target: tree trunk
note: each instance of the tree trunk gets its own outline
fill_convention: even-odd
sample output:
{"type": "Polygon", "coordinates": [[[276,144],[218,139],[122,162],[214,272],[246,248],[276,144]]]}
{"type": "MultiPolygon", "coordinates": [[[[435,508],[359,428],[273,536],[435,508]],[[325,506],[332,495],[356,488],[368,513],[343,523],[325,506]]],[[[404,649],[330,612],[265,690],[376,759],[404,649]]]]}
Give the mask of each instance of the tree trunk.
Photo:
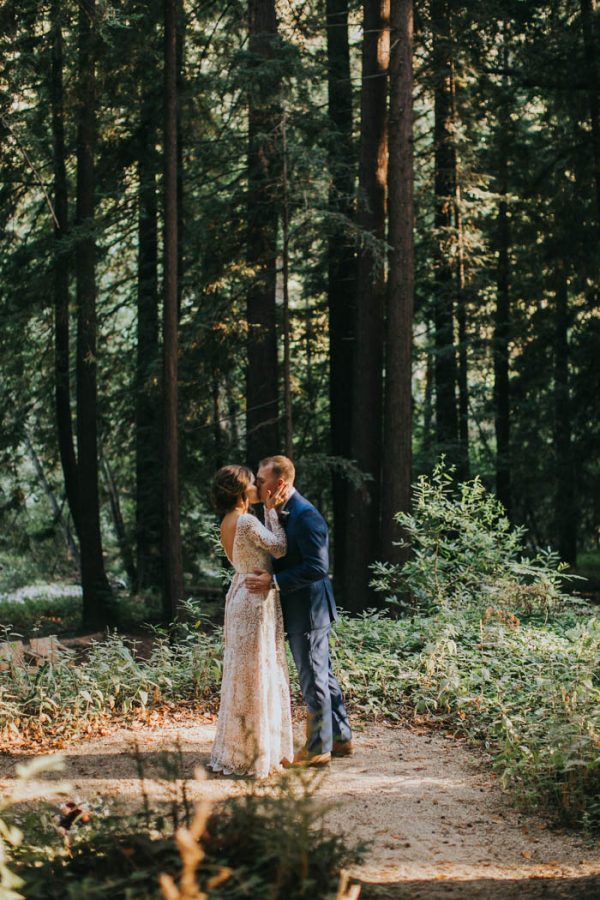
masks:
{"type": "Polygon", "coordinates": [[[184,224],[184,181],[183,177],[184,169],[183,115],[182,104],[185,86],[184,79],[185,37],[186,23],[185,8],[183,0],[178,1],[177,17],[176,78],[176,96],[177,136],[177,284],[177,298],[178,318],[181,313],[182,294],[184,274],[184,256],[183,249],[185,245],[184,224]]]}
{"type": "Polygon", "coordinates": [[[233,384],[230,371],[225,372],[225,387],[227,406],[228,425],[230,434],[230,452],[234,458],[240,450],[240,445],[238,429],[238,408],[234,394],[233,384]]]}
{"type": "Polygon", "coordinates": [[[581,9],[586,67],[586,74],[588,85],[588,99],[590,114],[593,154],[593,169],[597,211],[597,220],[600,227],[600,96],[598,72],[598,53],[595,29],[597,25],[596,4],[595,0],[581,0],[581,9]]]}
{"type": "Polygon", "coordinates": [[[554,395],[555,405],[556,486],[555,526],[558,539],[558,548],[562,560],[572,565],[576,564],[577,554],[577,506],[571,435],[571,409],[569,385],[568,312],[568,286],[566,270],[563,262],[559,261],[556,272],[556,295],[554,365],[555,385],[554,395]]]}
{"type": "Polygon", "coordinates": [[[106,489],[109,499],[114,528],[123,564],[131,586],[137,583],[137,577],[133,556],[123,520],[118,492],[112,470],[106,458],[102,454],[101,465],[106,489]]]}
{"type": "MultiPolygon", "coordinates": [[[[499,180],[498,191],[501,198],[498,209],[497,232],[497,292],[493,348],[494,366],[494,394],[496,449],[496,494],[510,518],[512,507],[511,492],[509,355],[510,319],[510,227],[507,202],[508,186],[508,159],[510,136],[510,117],[508,107],[508,78],[504,75],[503,94],[498,125],[499,133],[499,180]]],[[[508,64],[505,47],[505,69],[508,64]]]]}
{"type": "Polygon", "coordinates": [[[40,459],[27,433],[25,439],[28,452],[40,483],[47,497],[53,513],[56,523],[60,525],[71,557],[76,566],[80,566],[80,556],[79,551],[68,522],[63,515],[61,507],[47,479],[40,459]]]}
{"type": "Polygon", "coordinates": [[[432,322],[427,318],[425,323],[426,331],[426,343],[427,349],[426,362],[425,383],[423,407],[423,449],[428,460],[435,443],[435,438],[433,424],[433,405],[435,374],[435,368],[434,343],[432,339],[432,322]]]}
{"type": "Polygon", "coordinates": [[[447,0],[432,0],[431,11],[433,34],[433,60],[435,84],[434,94],[435,190],[435,238],[434,261],[435,294],[434,298],[436,414],[436,432],[438,451],[446,455],[448,462],[461,466],[457,405],[457,368],[454,335],[454,298],[456,287],[453,275],[451,248],[453,237],[452,211],[455,197],[454,172],[454,125],[452,117],[452,46],[449,13],[447,0]]]}
{"type": "Polygon", "coordinates": [[[382,510],[382,549],[384,559],[398,563],[407,557],[407,550],[394,545],[402,536],[393,517],[398,512],[409,512],[411,501],[412,459],[412,327],[414,301],[413,164],[413,0],[391,0],[390,112],[389,123],[389,243],[390,247],[386,339],[386,362],[382,510]]]}
{"type": "Polygon", "coordinates": [[[220,388],[219,377],[217,371],[213,369],[212,378],[212,404],[213,412],[212,416],[213,424],[214,450],[214,463],[216,470],[224,465],[223,456],[223,435],[221,421],[220,394],[220,388]]]}
{"type": "Polygon", "coordinates": [[[156,112],[159,99],[151,78],[153,55],[142,53],[140,78],[144,79],[138,139],[138,249],[137,274],[136,411],[136,535],[137,577],[135,587],[136,591],[150,588],[160,592],[163,585],[163,572],[161,542],[162,502],[162,448],[160,402],[159,305],[157,268],[158,264],[157,158],[156,145],[158,126],[156,112]]]}
{"type": "Polygon", "coordinates": [[[277,256],[278,186],[275,170],[277,163],[277,138],[279,119],[278,85],[269,63],[274,59],[277,36],[277,22],[274,0],[249,0],[249,51],[255,68],[249,89],[248,200],[247,256],[249,269],[254,273],[247,299],[248,344],[246,431],[247,435],[247,460],[250,465],[256,465],[261,458],[279,451],[277,334],[276,327],[276,260],[277,256]]]}
{"type": "Polygon", "coordinates": [[[54,232],[54,265],[53,280],[55,336],[55,404],[58,444],[68,506],[77,532],[79,527],[77,462],[75,453],[71,409],[69,334],[70,330],[69,307],[69,250],[63,247],[68,234],[68,194],[67,187],[64,115],[63,66],[63,41],[61,25],[61,0],[53,0],[51,8],[52,38],[51,95],[53,151],[54,204],[57,223],[54,232]]]}
{"type": "Polygon", "coordinates": [[[163,612],[165,617],[173,619],[177,616],[183,597],[183,579],[179,500],[178,417],[178,266],[178,210],[177,97],[177,52],[178,0],[165,0],[165,39],[164,58],[165,72],[164,95],[164,289],[163,312],[163,486],[164,492],[163,543],[164,577],[163,612]]]}
{"type": "Polygon", "coordinates": [[[283,204],[282,227],[283,236],[282,259],[283,324],[284,358],[283,362],[284,426],[285,437],[284,444],[284,453],[293,460],[293,425],[291,379],[291,334],[289,292],[289,200],[288,177],[288,155],[286,121],[284,112],[282,120],[282,182],[283,204]]]}
{"type": "MultiPolygon", "coordinates": [[[[456,306],[456,319],[458,334],[458,402],[460,453],[460,476],[463,480],[469,478],[470,471],[469,454],[469,403],[467,341],[467,292],[466,281],[461,180],[458,148],[454,141],[453,150],[455,198],[454,203],[454,224],[457,248],[456,261],[456,283],[457,287],[456,306]]],[[[454,67],[452,73],[452,122],[457,123],[456,86],[454,67]]]]}
{"type": "Polygon", "coordinates": [[[103,627],[111,622],[111,594],[104,568],[101,537],[98,485],[97,410],[97,349],[95,262],[96,252],[94,230],[95,185],[94,158],[96,134],[95,108],[96,103],[95,64],[96,34],[96,15],[95,0],[80,0],[78,35],[79,45],[77,131],[77,237],[76,260],[77,302],[77,415],[79,526],[83,599],[83,620],[86,627],[103,627]]]}
{"type": "MultiPolygon", "coordinates": [[[[359,255],[357,281],[356,341],[352,389],[353,410],[351,452],[359,467],[369,478],[361,491],[350,485],[348,491],[347,546],[352,552],[347,555],[344,582],[343,606],[352,611],[359,611],[375,601],[369,588],[370,574],[369,566],[379,554],[382,427],[382,375],[383,357],[384,269],[383,261],[377,257],[370,242],[365,242],[359,255]]],[[[385,240],[385,196],[387,176],[387,143],[386,124],[387,78],[389,51],[389,0],[365,0],[364,11],[358,223],[369,235],[381,241],[385,240]]]]}
{"type": "MultiPolygon", "coordinates": [[[[331,448],[333,456],[351,459],[352,385],[352,368],[354,341],[356,272],[356,257],[354,243],[344,226],[332,225],[328,245],[328,293],[330,370],[329,383],[331,448]]],[[[348,0],[327,0],[326,15],[328,74],[328,111],[331,136],[328,149],[330,182],[329,211],[350,221],[354,218],[354,150],[352,132],[353,119],[348,27],[348,0]]],[[[336,471],[332,474],[334,537],[334,571],[337,583],[345,568],[348,481],[336,471]]]]}

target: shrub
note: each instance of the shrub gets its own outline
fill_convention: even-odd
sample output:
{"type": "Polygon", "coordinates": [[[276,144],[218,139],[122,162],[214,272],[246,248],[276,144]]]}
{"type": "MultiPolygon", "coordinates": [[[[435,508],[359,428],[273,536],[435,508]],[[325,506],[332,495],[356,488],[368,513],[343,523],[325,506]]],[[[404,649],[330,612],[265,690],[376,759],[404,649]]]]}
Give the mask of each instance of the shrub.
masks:
{"type": "Polygon", "coordinates": [[[558,607],[564,599],[560,585],[567,577],[557,555],[549,550],[539,552],[532,560],[523,556],[524,528],[512,528],[501,504],[484,487],[478,478],[455,486],[451,473],[441,462],[435,469],[431,478],[422,475],[414,486],[412,513],[398,513],[395,517],[405,536],[406,546],[410,546],[410,559],[402,565],[375,563],[373,586],[385,595],[387,601],[415,611],[430,611],[492,604],[515,611],[546,613],[558,607]]]}
{"type": "MultiPolygon", "coordinates": [[[[131,816],[93,815],[89,826],[71,829],[64,844],[53,829],[39,829],[29,846],[23,846],[18,855],[20,883],[24,898],[76,898],[80,900],[156,900],[161,897],[158,877],[167,875],[172,883],[178,882],[184,856],[193,856],[192,872],[199,892],[212,882],[210,897],[232,900],[257,900],[285,896],[290,898],[335,897],[341,868],[361,859],[361,848],[348,846],[341,836],[329,833],[322,822],[324,809],[314,796],[318,781],[304,774],[292,773],[265,785],[255,785],[248,795],[231,799],[201,815],[201,825],[195,838],[191,810],[186,803],[171,811],[170,820],[159,808],[131,816]],[[220,884],[215,874],[224,876],[220,884]]],[[[175,759],[169,769],[174,783],[180,773],[175,759]]],[[[185,896],[201,896],[190,891],[185,896]]]]}
{"type": "Polygon", "coordinates": [[[55,661],[49,661],[37,669],[14,667],[0,673],[0,734],[6,740],[30,737],[42,739],[50,732],[56,741],[86,730],[87,725],[102,715],[123,714],[135,708],[142,709],[167,701],[173,701],[211,698],[219,688],[222,659],[221,630],[215,629],[210,635],[190,625],[178,626],[179,640],[172,642],[166,633],[158,631],[150,658],[146,661],[137,659],[134,652],[136,644],[115,632],[108,634],[105,640],[93,643],[85,659],[76,663],[74,651],[61,649],[55,661]]]}
{"type": "Polygon", "coordinates": [[[374,618],[366,631],[375,629],[375,640],[365,643],[358,634],[350,636],[355,658],[349,662],[343,651],[337,653],[343,669],[368,697],[370,706],[385,709],[391,699],[409,700],[417,712],[446,716],[473,739],[482,740],[492,754],[503,784],[527,807],[543,801],[569,823],[600,830],[600,622],[586,605],[561,593],[561,582],[567,577],[556,555],[546,550],[530,560],[522,554],[523,529],[511,529],[500,504],[476,479],[454,487],[450,473],[440,464],[430,479],[422,475],[415,487],[413,513],[396,516],[411,547],[411,558],[402,566],[377,564],[373,584],[390,601],[413,613],[413,618],[399,621],[394,632],[374,618]],[[368,665],[370,675],[361,677],[359,672],[368,665]]]}

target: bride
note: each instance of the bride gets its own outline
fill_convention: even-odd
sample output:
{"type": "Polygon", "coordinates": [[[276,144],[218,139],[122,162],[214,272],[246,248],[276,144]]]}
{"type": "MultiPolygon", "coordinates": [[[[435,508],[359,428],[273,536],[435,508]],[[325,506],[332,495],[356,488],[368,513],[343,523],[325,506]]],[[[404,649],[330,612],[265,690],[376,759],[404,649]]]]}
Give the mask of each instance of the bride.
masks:
{"type": "Polygon", "coordinates": [[[281,499],[270,494],[264,502],[266,528],[247,509],[258,500],[254,474],[245,466],[229,465],[218,470],[213,483],[213,501],[221,518],[221,539],[226,554],[235,571],[225,602],[223,672],[217,729],[209,767],[213,772],[264,777],[281,768],[283,762],[293,757],[291,709],[282,615],[278,594],[274,586],[264,593],[249,593],[244,578],[256,569],[272,570],[271,558],[284,556],[287,548],[285,534],[274,508],[281,499]]]}

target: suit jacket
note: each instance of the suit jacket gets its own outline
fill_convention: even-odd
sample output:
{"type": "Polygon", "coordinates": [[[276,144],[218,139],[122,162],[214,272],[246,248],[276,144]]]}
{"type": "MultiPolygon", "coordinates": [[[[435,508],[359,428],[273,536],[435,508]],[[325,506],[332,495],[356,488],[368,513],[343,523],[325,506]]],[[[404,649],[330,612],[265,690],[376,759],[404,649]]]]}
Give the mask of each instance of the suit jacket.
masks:
{"type": "Polygon", "coordinates": [[[274,560],[274,570],[279,588],[285,628],[287,634],[302,633],[326,627],[338,618],[329,572],[328,529],[323,517],[314,506],[296,491],[287,502],[280,516],[287,536],[287,553],[283,558],[274,560]]]}

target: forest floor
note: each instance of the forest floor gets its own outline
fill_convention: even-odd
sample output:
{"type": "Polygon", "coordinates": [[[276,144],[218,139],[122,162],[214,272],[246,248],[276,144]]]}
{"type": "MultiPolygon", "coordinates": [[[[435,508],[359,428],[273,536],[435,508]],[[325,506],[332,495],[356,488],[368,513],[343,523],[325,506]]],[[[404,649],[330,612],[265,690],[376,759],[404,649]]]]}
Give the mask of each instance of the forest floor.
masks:
{"type": "MultiPolygon", "coordinates": [[[[481,898],[533,900],[540,898],[600,898],[600,841],[551,826],[544,818],[519,813],[502,793],[486,761],[461,740],[421,725],[358,724],[355,735],[356,753],[352,758],[335,760],[323,777],[316,795],[332,807],[325,816],[331,828],[370,845],[364,862],[351,873],[364,884],[360,898],[481,898]]],[[[160,779],[160,755],[179,739],[184,775],[193,778],[194,769],[207,763],[215,730],[215,714],[189,711],[150,717],[147,722],[132,722],[105,735],[70,744],[62,753],[67,767],[59,778],[69,780],[73,797],[80,802],[111,798],[126,809],[141,803],[140,786],[131,747],[137,741],[139,758],[143,759],[148,797],[157,802],[166,799],[166,786],[160,779]]],[[[190,781],[188,795],[219,801],[248,791],[245,779],[210,776],[205,781],[190,781]]],[[[16,764],[32,753],[0,756],[0,792],[11,784],[16,764]]],[[[296,738],[301,742],[302,724],[298,722],[296,738]]],[[[45,786],[40,780],[39,791],[42,800],[45,786]]]]}

